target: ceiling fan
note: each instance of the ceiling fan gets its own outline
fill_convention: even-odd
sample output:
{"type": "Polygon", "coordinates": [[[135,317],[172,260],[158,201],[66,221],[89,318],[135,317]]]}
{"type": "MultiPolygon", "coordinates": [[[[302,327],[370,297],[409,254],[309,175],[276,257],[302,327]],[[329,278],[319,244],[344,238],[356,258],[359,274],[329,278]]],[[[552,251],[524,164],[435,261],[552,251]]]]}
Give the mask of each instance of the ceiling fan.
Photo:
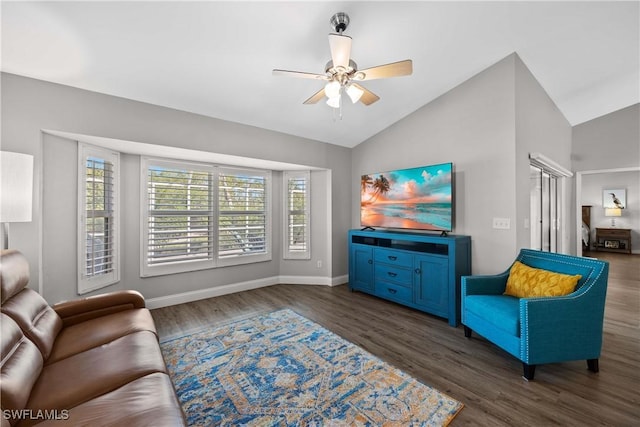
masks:
{"type": "Polygon", "coordinates": [[[329,42],[332,59],[325,65],[325,73],[321,74],[275,69],[273,71],[273,75],[279,75],[327,81],[324,87],[306,100],[303,104],[315,104],[326,96],[328,105],[333,108],[340,108],[341,104],[342,92],[346,93],[354,104],[359,101],[368,106],[381,99],[377,95],[362,86],[358,82],[391,77],[403,76],[412,74],[412,60],[406,60],[373,67],[358,71],[357,64],[350,58],[352,38],[343,34],[350,22],[349,16],[345,13],[339,12],[332,16],[330,20],[331,26],[337,34],[329,34],[329,42]]]}

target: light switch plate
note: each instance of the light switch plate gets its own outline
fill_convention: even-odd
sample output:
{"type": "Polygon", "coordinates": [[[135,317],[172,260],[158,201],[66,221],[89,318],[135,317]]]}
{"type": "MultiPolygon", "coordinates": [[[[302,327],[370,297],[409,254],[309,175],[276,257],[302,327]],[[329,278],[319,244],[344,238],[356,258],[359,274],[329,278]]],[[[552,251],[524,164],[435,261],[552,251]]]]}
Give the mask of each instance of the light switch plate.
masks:
{"type": "Polygon", "coordinates": [[[510,229],[510,218],[493,218],[493,228],[496,229],[510,229]]]}

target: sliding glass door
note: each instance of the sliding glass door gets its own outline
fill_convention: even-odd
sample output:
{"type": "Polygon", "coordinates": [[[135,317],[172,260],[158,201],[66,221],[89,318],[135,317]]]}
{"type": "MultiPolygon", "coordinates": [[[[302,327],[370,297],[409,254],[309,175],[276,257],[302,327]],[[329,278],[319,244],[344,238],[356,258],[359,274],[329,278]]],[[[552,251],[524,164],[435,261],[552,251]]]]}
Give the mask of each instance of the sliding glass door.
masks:
{"type": "Polygon", "coordinates": [[[531,248],[551,252],[557,252],[558,248],[558,238],[559,226],[558,215],[559,211],[558,207],[559,203],[558,190],[558,177],[542,168],[531,164],[530,169],[530,200],[531,248]]]}

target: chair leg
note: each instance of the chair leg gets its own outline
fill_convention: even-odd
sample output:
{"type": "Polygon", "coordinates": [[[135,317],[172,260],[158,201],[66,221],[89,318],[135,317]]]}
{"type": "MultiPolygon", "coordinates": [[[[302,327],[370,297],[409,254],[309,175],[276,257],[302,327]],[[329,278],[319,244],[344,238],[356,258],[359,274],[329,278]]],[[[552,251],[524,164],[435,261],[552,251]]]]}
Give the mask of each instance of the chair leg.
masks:
{"type": "Polygon", "coordinates": [[[463,325],[464,329],[464,334],[466,338],[471,338],[472,332],[471,328],[468,327],[463,325]]]}
{"type": "Polygon", "coordinates": [[[523,378],[524,378],[529,381],[533,380],[534,378],[535,371],[536,365],[530,365],[526,363],[523,362],[523,378]]]}
{"type": "Polygon", "coordinates": [[[587,360],[588,370],[595,373],[599,372],[599,366],[598,359],[589,359],[587,360]]]}

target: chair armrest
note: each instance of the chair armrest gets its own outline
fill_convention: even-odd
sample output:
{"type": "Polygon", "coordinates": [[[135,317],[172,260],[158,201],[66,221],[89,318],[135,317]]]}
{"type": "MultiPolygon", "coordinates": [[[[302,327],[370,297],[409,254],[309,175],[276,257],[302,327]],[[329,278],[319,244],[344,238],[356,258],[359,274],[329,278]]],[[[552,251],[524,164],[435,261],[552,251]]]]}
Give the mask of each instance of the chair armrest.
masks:
{"type": "Polygon", "coordinates": [[[504,273],[496,275],[485,275],[463,276],[461,280],[461,296],[470,295],[500,295],[505,291],[507,279],[509,275],[509,271],[504,272],[504,273]]]}
{"type": "Polygon", "coordinates": [[[522,351],[523,361],[534,364],[552,361],[571,360],[577,358],[589,359],[599,357],[602,344],[605,296],[598,292],[592,293],[578,291],[565,296],[537,298],[521,298],[520,303],[520,316],[522,336],[522,351]]]}
{"type": "Polygon", "coordinates": [[[145,300],[141,293],[131,290],[125,290],[92,296],[81,299],[71,301],[67,301],[56,304],[52,307],[61,318],[65,327],[110,314],[122,311],[133,309],[145,308],[145,300]]]}

